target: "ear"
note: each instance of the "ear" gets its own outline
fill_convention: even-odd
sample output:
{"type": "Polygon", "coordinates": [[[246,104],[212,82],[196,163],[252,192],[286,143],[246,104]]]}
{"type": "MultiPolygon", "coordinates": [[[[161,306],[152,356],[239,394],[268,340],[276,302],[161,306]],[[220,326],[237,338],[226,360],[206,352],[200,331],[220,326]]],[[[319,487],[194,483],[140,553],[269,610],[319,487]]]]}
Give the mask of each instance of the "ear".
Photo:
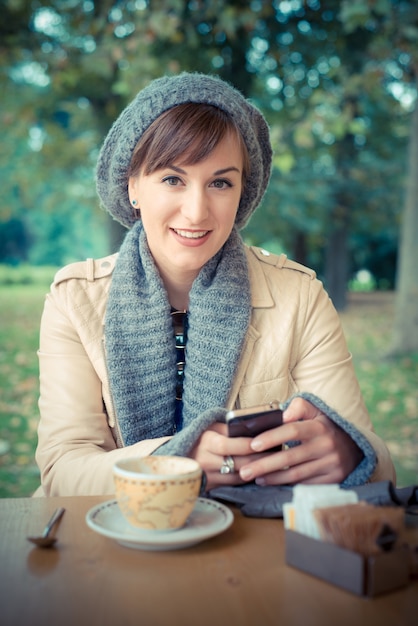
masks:
{"type": "Polygon", "coordinates": [[[130,202],[132,203],[132,200],[137,198],[137,178],[135,177],[130,177],[128,181],[128,193],[130,202]]]}

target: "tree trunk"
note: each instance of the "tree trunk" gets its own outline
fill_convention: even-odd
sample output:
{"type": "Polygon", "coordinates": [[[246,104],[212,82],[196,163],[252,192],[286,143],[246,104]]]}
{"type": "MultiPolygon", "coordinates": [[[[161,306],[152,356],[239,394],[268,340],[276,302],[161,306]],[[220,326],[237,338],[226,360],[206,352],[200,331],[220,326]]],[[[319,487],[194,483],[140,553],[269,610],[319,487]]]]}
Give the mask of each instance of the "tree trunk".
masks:
{"type": "MultiPolygon", "coordinates": [[[[408,173],[406,185],[406,193],[399,247],[396,289],[395,318],[392,339],[392,343],[389,355],[394,356],[418,351],[418,202],[418,103],[413,114],[408,160],[408,173]]],[[[418,71],[415,76],[418,78],[418,71]]]]}
{"type": "MultiPolygon", "coordinates": [[[[338,174],[334,192],[334,207],[331,213],[328,231],[328,239],[325,258],[325,287],[335,307],[339,311],[345,310],[347,303],[347,286],[349,270],[349,248],[348,244],[351,225],[351,209],[357,201],[352,182],[352,166],[356,161],[357,153],[352,132],[347,132],[343,139],[339,141],[335,158],[338,174]]],[[[357,110],[357,100],[350,98],[349,102],[353,109],[357,110]]]]}
{"type": "MultiPolygon", "coordinates": [[[[336,309],[340,311],[345,309],[347,301],[346,297],[348,273],[348,253],[347,249],[348,227],[346,216],[342,220],[340,215],[336,227],[330,232],[326,251],[325,266],[325,286],[330,297],[336,309]]],[[[347,214],[347,209],[340,207],[345,214],[347,214]]]]}
{"type": "Polygon", "coordinates": [[[292,258],[298,262],[304,265],[308,265],[308,248],[306,238],[306,234],[301,231],[297,231],[294,240],[293,245],[293,249],[292,258]]]}

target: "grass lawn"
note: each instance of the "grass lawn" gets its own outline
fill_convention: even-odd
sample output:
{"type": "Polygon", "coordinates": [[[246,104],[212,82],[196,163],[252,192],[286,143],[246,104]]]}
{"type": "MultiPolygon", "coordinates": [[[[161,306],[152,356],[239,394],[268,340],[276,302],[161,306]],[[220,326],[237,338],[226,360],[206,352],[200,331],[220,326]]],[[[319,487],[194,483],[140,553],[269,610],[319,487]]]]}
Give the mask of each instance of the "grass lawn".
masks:
{"type": "Polygon", "coordinates": [[[9,451],[0,456],[0,497],[26,496],[31,494],[39,483],[39,473],[34,460],[34,452],[37,438],[36,433],[38,418],[37,400],[38,396],[38,365],[36,352],[38,345],[39,326],[45,293],[48,291],[48,286],[30,285],[0,286],[0,453],[2,447],[9,446],[9,451]]]}
{"type": "Polygon", "coordinates": [[[397,485],[401,487],[418,483],[418,353],[391,359],[385,358],[391,344],[391,335],[394,313],[394,294],[390,292],[377,292],[373,293],[350,293],[350,306],[341,316],[350,349],[352,353],[359,382],[376,431],[384,440],[389,448],[397,471],[397,485]]]}
{"type": "MultiPolygon", "coordinates": [[[[351,294],[349,307],[341,316],[367,405],[370,411],[376,432],[385,440],[392,454],[398,474],[398,486],[418,484],[418,354],[389,361],[384,356],[389,346],[393,315],[393,293],[374,293],[369,294],[351,294]]],[[[34,459],[38,413],[37,405],[38,389],[38,366],[36,353],[40,318],[45,294],[49,287],[45,285],[18,285],[0,286],[0,497],[30,496],[39,483],[39,474],[34,459]]]]}

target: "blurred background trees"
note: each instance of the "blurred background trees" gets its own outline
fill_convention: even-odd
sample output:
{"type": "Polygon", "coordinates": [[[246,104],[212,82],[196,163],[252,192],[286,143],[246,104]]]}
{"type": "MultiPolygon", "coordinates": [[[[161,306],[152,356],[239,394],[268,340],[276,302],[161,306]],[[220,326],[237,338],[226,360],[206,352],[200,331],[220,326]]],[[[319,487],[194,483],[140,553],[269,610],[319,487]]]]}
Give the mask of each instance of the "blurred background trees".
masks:
{"type": "Polygon", "coordinates": [[[273,1],[169,0],[5,0],[0,20],[1,100],[2,141],[0,147],[2,194],[0,209],[0,263],[60,264],[117,250],[124,231],[99,209],[94,187],[94,165],[102,139],[114,119],[131,98],[154,77],[193,70],[217,74],[232,83],[261,108],[270,123],[275,154],[271,185],[263,203],[243,233],[246,241],[285,253],[317,270],[338,309],[344,309],[347,286],[360,270],[368,270],[377,289],[398,289],[397,329],[394,333],[394,350],[418,349],[417,223],[418,123],[411,132],[417,92],[418,8],[415,0],[282,0],[273,1]],[[413,307],[416,317],[406,324],[408,305],[413,307]],[[401,215],[405,215],[403,235],[400,239],[401,215]],[[411,331],[415,329],[416,341],[411,347],[411,331]],[[398,252],[402,262],[396,276],[398,252]]]}

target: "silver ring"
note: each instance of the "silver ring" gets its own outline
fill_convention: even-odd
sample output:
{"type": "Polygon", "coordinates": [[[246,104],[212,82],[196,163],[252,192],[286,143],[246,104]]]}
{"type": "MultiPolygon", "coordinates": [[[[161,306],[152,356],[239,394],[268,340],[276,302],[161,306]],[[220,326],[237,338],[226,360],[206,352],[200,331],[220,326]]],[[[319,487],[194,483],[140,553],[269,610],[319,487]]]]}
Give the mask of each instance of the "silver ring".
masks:
{"type": "Polygon", "coordinates": [[[235,463],[233,457],[229,455],[225,457],[219,471],[222,475],[226,474],[230,474],[235,472],[235,463]]]}

